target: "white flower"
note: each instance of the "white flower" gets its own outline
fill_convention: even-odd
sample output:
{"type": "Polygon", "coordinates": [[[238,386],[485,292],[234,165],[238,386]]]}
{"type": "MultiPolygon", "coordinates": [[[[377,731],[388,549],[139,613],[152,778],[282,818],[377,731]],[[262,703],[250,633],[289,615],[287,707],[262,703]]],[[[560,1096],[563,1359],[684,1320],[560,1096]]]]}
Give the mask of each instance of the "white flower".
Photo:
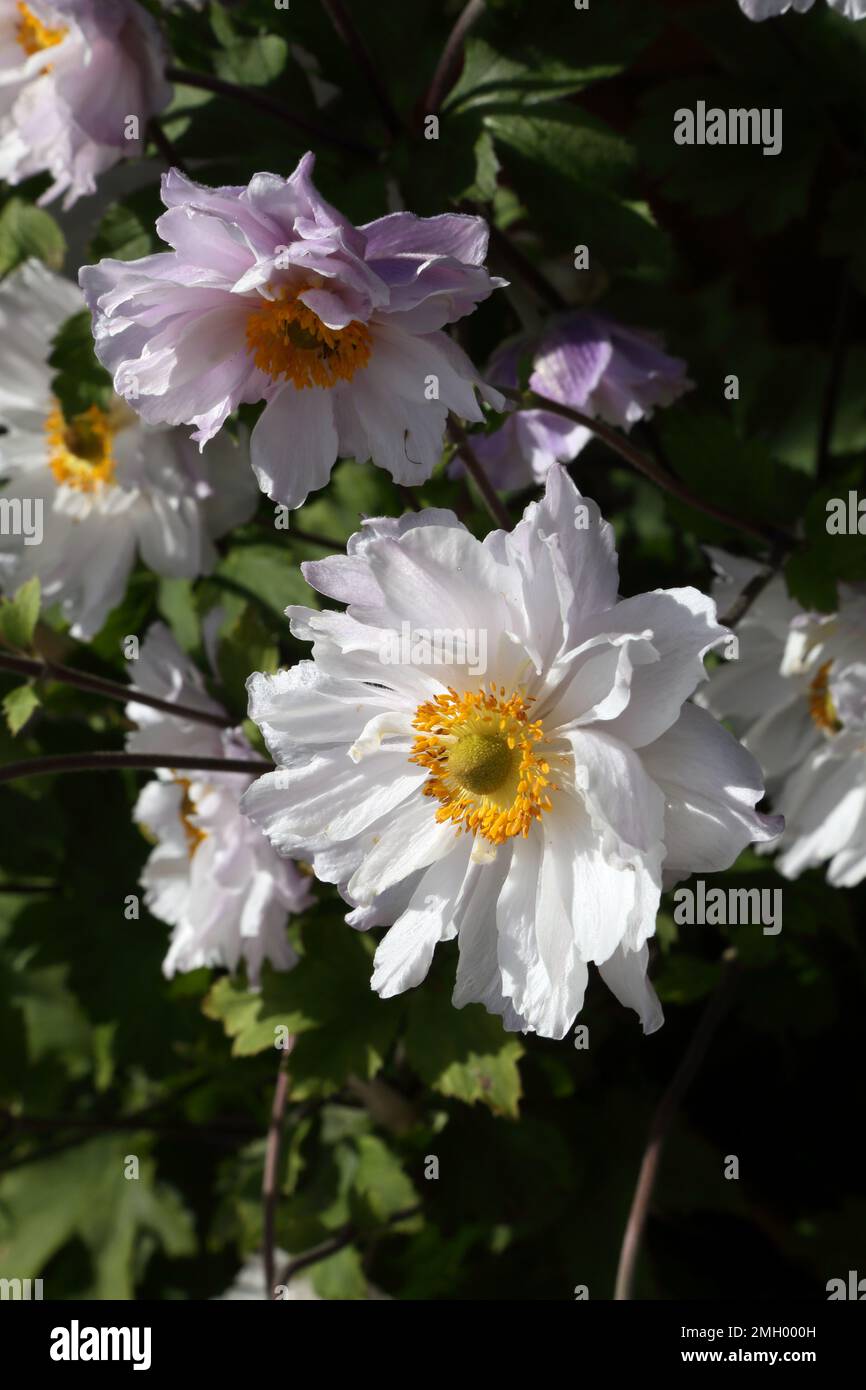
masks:
{"type": "Polygon", "coordinates": [[[393,924],[377,950],[373,986],[386,998],[424,980],[438,941],[459,939],[455,1006],[479,1000],[510,1027],[562,1038],[582,1006],[591,961],[619,999],[637,1011],[647,1032],[661,1025],[661,1008],[646,978],[648,938],[653,934],[662,880],[728,867],[748,841],[765,839],[779,828],[753,809],[764,793],[757,764],[714,719],[686,701],[704,675],[702,655],[724,637],[712,601],[692,588],[661,590],[618,602],[618,570],[612,529],[554,465],[541,503],[532,504],[512,533],[497,531],[478,542],[449,511],[367,521],[347,553],[304,566],[306,579],[328,597],[348,604],[347,612],[292,609],[294,635],[313,642],[313,659],[276,674],[250,677],[250,708],[280,769],[255,781],[242,805],[282,853],[309,855],[320,879],[336,883],[354,908],[347,920],[356,928],[393,924]],[[468,664],[448,663],[447,643],[412,646],[413,660],[390,664],[403,625],[452,634],[485,633],[487,670],[472,677],[468,664]]]}
{"type": "MultiPolygon", "coordinates": [[[[804,13],[812,8],[815,0],[738,0],[741,9],[751,20],[761,20],[782,15],[792,10],[798,13],[804,13]]],[[[827,0],[831,7],[847,18],[857,20],[866,17],[866,0],[827,0]]]]}
{"type": "Polygon", "coordinates": [[[205,464],[182,430],[146,427],[118,397],[106,411],[94,406],[67,420],[50,389],[54,373],[48,361],[54,336],[66,319],[84,309],[78,287],[48,271],[40,261],[29,261],[0,284],[0,421],[9,432],[0,437],[0,476],[6,480],[0,495],[11,503],[18,498],[24,516],[41,507],[43,536],[0,535],[0,587],[11,590],[38,574],[47,603],[59,602],[76,638],[88,639],[98,632],[110,610],[121,600],[137,556],[159,575],[192,578],[209,571],[217,559],[212,539],[251,516],[258,496],[247,465],[247,451],[225,435],[211,445],[205,464]]]}
{"type": "MultiPolygon", "coordinates": [[[[775,809],[785,816],[785,831],[772,849],[780,852],[775,866],[788,879],[829,860],[827,879],[833,886],[852,887],[866,878],[866,588],[841,586],[839,612],[834,615],[810,615],[788,597],[783,579],[773,578],[738,624],[739,657],[717,668],[700,699],[718,718],[728,718],[763,768],[775,809]]],[[[716,551],[709,552],[721,577],[715,591],[721,607],[730,602],[763,567],[716,551]]]]}
{"type": "Polygon", "coordinates": [[[142,154],[147,121],[171,101],[171,88],[161,75],[166,56],[157,23],[135,0],[0,0],[0,177],[13,185],[46,170],[54,182],[39,201],[44,204],[64,193],[64,209],[95,189],[97,177],[123,158],[142,154]]]}
{"type": "MultiPolygon", "coordinates": [[[[265,959],[278,969],[290,969],[297,961],[286,935],[286,914],[300,912],[310,904],[309,879],[289,860],[279,858],[262,833],[239,812],[239,799],[251,780],[242,773],[178,773],[167,769],[141,791],[132,816],[157,842],[140,879],[150,913],[174,928],[163,968],[167,976],[205,966],[223,966],[234,971],[243,958],[251,981],[256,984],[265,959]]],[[[127,750],[142,753],[182,753],[208,757],[243,758],[254,754],[241,731],[174,716],[133,701],[127,707],[127,716],[138,725],[138,732],[128,735],[127,750]]],[[[135,683],[144,692],[225,718],[224,710],[208,696],[200,676],[162,624],[155,624],[148,633],[133,671],[135,683]]]]}

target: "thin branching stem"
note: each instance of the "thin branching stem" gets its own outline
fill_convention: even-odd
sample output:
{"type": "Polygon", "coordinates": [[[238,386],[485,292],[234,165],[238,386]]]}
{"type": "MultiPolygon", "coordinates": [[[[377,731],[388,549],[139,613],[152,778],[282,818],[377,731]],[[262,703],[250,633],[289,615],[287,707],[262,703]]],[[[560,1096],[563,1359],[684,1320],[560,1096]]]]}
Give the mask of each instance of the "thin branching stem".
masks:
{"type": "Polygon", "coordinates": [[[321,0],[322,5],[329,17],[338,36],[351,52],[359,68],[364,74],[368,85],[381,114],[383,121],[391,136],[396,137],[402,133],[402,123],[368,48],[347,7],[342,0],[321,0]]]}
{"type": "Polygon", "coordinates": [[[436,114],[455,81],[466,38],[470,30],[481,17],[485,9],[485,0],[469,0],[457,19],[445,43],[424,100],[424,115],[436,114]]]}
{"type": "Polygon", "coordinates": [[[183,173],[187,172],[184,164],[174,145],[167,135],[163,126],[158,118],[152,117],[148,125],[148,134],[150,139],[159,152],[169,168],[175,168],[183,173]]]}
{"type": "Polygon", "coordinates": [[[282,1145],[282,1140],[289,1089],[288,1052],[283,1050],[279,1061],[268,1131],[262,1183],[263,1225],[263,1257],[266,1297],[273,1298],[275,1278],[276,1216],[279,1195],[279,1169],[282,1145]]]}
{"type": "Polygon", "coordinates": [[[766,524],[759,524],[737,516],[696,495],[673,474],[637,447],[625,436],[611,426],[578,410],[531,391],[522,391],[497,385],[498,390],[506,397],[517,402],[524,409],[542,410],[557,414],[587,428],[641,473],[665,491],[691,507],[732,528],[748,534],[768,545],[791,542],[793,538],[780,528],[766,524]]]}
{"type": "Polygon", "coordinates": [[[364,144],[321,125],[295,112],[278,100],[262,92],[226,81],[212,74],[185,69],[170,65],[164,73],[168,81],[178,84],[207,91],[253,108],[294,128],[311,140],[321,144],[330,145],[346,154],[370,160],[377,159],[376,151],[364,144]]]}
{"type": "Polygon", "coordinates": [[[506,506],[492,485],[475,453],[463,428],[453,418],[449,421],[448,430],[457,447],[456,452],[476,486],[492,518],[497,525],[507,530],[512,529],[512,522],[506,506]]]}
{"type": "Polygon", "coordinates": [[[615,1301],[631,1300],[636,1265],[664,1145],[679,1108],[708,1050],[714,1035],[731,1002],[733,984],[736,977],[736,955],[732,950],[727,956],[721,979],[703,1014],[687,1049],[653,1116],[621,1247],[614,1294],[615,1301]]]}
{"type": "Polygon", "coordinates": [[[226,715],[202,710],[155,696],[130,686],[43,659],[12,655],[2,652],[0,656],[0,670],[40,680],[62,683],[124,704],[133,703],[146,705],[177,717],[207,724],[220,728],[229,728],[233,723],[226,715]]]}
{"type": "MultiPolygon", "coordinates": [[[[349,1223],[333,1236],[316,1247],[289,1261],[280,1276],[279,1286],[287,1286],[294,1277],[306,1268],[328,1258],[349,1244],[361,1233],[354,1224],[349,1223]]],[[[417,1205],[394,1213],[385,1224],[390,1227],[419,1214],[422,1209],[417,1205]]],[[[276,1297],[276,1285],[272,1297],[276,1297]]]]}
{"type": "Polygon", "coordinates": [[[85,754],[61,754],[27,759],[0,767],[0,783],[14,781],[25,777],[85,771],[144,770],[161,769],[203,771],[222,773],[243,773],[254,777],[271,770],[271,764],[263,760],[214,758],[172,753],[149,754],[108,751],[99,751],[85,754]]]}

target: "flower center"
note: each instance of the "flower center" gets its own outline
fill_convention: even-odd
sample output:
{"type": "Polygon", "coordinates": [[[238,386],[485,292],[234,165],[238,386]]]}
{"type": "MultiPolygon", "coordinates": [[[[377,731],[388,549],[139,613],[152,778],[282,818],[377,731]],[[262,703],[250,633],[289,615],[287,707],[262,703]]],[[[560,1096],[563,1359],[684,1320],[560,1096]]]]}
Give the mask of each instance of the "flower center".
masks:
{"type": "Polygon", "coordinates": [[[179,815],[187,841],[188,852],[191,860],[199,846],[207,837],[207,832],[194,824],[191,818],[196,812],[196,806],[191,794],[191,783],[189,779],[175,776],[174,781],[181,787],[183,795],[179,810],[179,815]]]}
{"type": "Polygon", "coordinates": [[[821,666],[809,687],[809,708],[811,717],[816,726],[829,734],[836,734],[842,728],[829,688],[829,675],[833,660],[829,660],[821,666]]]}
{"type": "Polygon", "coordinates": [[[59,44],[69,31],[66,27],[50,28],[34,15],[27,4],[20,1],[16,6],[20,16],[16,28],[16,37],[18,42],[28,56],[59,44]]]}
{"type": "Polygon", "coordinates": [[[458,738],[447,759],[448,771],[464,789],[478,795],[496,792],[507,780],[513,771],[518,754],[513,742],[511,746],[504,735],[496,733],[470,733],[458,738]]]}
{"type": "Polygon", "coordinates": [[[315,386],[329,388],[342,380],[350,380],[356,371],[366,366],[371,356],[371,333],[365,325],[354,320],[341,330],[331,330],[308,307],[293,296],[262,301],[248,316],[246,327],[247,344],[257,366],[273,379],[286,378],[298,389],[315,386]]]}
{"type": "Polygon", "coordinates": [[[549,779],[550,765],[537,747],[545,737],[540,721],[530,722],[526,706],[531,702],[515,692],[507,697],[505,689],[491,682],[489,689],[461,693],[452,690],[418,706],[413,723],[419,734],[413,744],[411,761],[428,769],[429,776],[422,791],[442,803],[436,813],[437,821],[452,821],[459,830],[479,834],[496,845],[518,834],[526,837],[533,821],[552,808],[548,792],[557,788],[549,779]]]}
{"type": "Polygon", "coordinates": [[[95,404],[67,421],[57,402],[45,422],[50,452],[49,465],[57,482],[87,493],[93,493],[103,486],[114,484],[113,438],[119,423],[95,404]]]}

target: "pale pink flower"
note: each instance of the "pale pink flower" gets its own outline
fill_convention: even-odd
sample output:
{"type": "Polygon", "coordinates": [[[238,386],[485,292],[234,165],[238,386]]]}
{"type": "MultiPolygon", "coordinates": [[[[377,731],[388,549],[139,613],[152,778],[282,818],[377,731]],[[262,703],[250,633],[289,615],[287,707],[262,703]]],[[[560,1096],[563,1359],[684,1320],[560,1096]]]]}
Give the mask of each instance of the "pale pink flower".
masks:
{"type": "Polygon", "coordinates": [[[173,90],[161,74],[167,57],[156,21],[134,0],[0,0],[0,177],[12,185],[46,171],[54,181],[39,202],[46,203],[64,194],[63,208],[95,190],[97,177],[121,159],[142,154],[147,122],[168,104],[173,90]]]}
{"type": "Polygon", "coordinates": [[[322,199],[312,183],[313,155],[306,154],[288,180],[269,173],[256,174],[247,187],[206,188],[173,170],[163,180],[164,213],[156,230],[175,249],[129,262],[106,260],[82,270],[80,280],[93,314],[97,356],[113,374],[116,388],[148,423],[194,424],[196,438],[203,446],[242,402],[266,402],[251,441],[252,463],[260,485],[273,499],[295,508],[325,483],[338,456],[372,461],[405,485],[424,482],[439,458],[448,410],[474,422],[483,417],[475,392],[481,384],[470,360],[442,328],[472,311],[500,283],[484,269],[488,228],[481,218],[450,214],[425,219],[400,211],[358,228],[322,199]]]}

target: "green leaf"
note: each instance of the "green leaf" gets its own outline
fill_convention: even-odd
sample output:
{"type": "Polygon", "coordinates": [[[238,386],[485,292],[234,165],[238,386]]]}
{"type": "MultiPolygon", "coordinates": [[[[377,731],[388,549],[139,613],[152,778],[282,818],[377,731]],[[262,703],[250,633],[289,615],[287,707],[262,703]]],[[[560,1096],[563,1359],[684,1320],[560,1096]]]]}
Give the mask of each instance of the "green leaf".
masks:
{"type": "Polygon", "coordinates": [[[471,35],[466,43],[463,70],[446,103],[445,111],[485,108],[503,101],[528,105],[550,102],[582,90],[590,84],[619,74],[659,28],[659,18],[644,0],[617,0],[616,6],[594,3],[578,13],[571,4],[560,6],[554,14],[549,6],[519,6],[519,12],[505,15],[489,25],[486,39],[471,35]]]}
{"type": "Polygon", "coordinates": [[[33,636],[40,611],[41,597],[41,588],[39,578],[35,575],[17,590],[11,600],[3,600],[0,604],[0,635],[10,646],[23,651],[31,650],[33,636]]]}
{"type": "Polygon", "coordinates": [[[15,735],[20,731],[40,704],[39,696],[31,684],[25,684],[14,689],[3,698],[3,709],[10,732],[15,735]]]}
{"type": "MultiPolygon", "coordinates": [[[[857,496],[862,497],[862,463],[852,468],[849,473],[823,488],[810,501],[803,520],[805,537],[785,565],[785,577],[791,595],[805,608],[830,612],[838,607],[838,583],[861,581],[864,576],[864,543],[862,534],[837,533],[828,531],[828,504],[832,499],[842,504],[843,515],[848,517],[850,492],[860,490],[857,496]]],[[[856,525],[858,518],[856,512],[851,519],[856,525]]]]}
{"type": "Polygon", "coordinates": [[[221,1022],[228,1037],[233,1040],[232,1055],[238,1057],[251,1056],[276,1046],[281,1036],[280,1030],[285,1029],[292,1035],[314,1025],[303,1009],[297,1006],[295,991],[282,989],[289,979],[287,975],[265,970],[261,991],[251,991],[239,978],[226,976],[215,983],[203,1002],[202,1008],[207,1017],[221,1022]]]}
{"type": "Polygon", "coordinates": [[[210,6],[209,18],[212,31],[219,44],[224,47],[229,46],[237,40],[237,34],[232,19],[225,5],[218,0],[213,0],[210,6]]]}
{"type": "Polygon", "coordinates": [[[815,554],[799,551],[790,557],[784,568],[785,581],[790,595],[808,611],[813,610],[829,613],[838,609],[838,591],[834,575],[816,563],[815,554]]]}
{"type": "Polygon", "coordinates": [[[107,411],[114,398],[111,376],[98,361],[94,352],[90,312],[85,310],[64,321],[54,338],[49,363],[56,371],[51,385],[53,393],[59,401],[65,418],[68,423],[93,406],[107,411]]]}
{"type": "MultiPolygon", "coordinates": [[[[385,515],[405,509],[386,474],[365,462],[342,461],[333,472],[327,490],[319,494],[292,516],[292,524],[297,520],[298,527],[335,539],[337,550],[342,550],[346,537],[359,530],[363,517],[385,515]]],[[[318,549],[317,557],[326,552],[318,549]]]]}
{"type": "Polygon", "coordinates": [[[322,1299],[348,1301],[366,1300],[368,1292],[367,1283],[359,1253],[355,1247],[349,1245],[327,1259],[317,1262],[312,1268],[311,1277],[314,1288],[322,1299]]]}
{"type": "MultiPolygon", "coordinates": [[[[776,462],[760,439],[740,439],[730,416],[689,405],[681,404],[660,414],[656,425],[661,441],[663,455],[672,469],[696,494],[737,515],[777,525],[796,515],[808,485],[801,477],[783,464],[776,462]]],[[[690,527],[700,534],[718,534],[723,525],[688,510],[690,527]]]]}
{"type": "Polygon", "coordinates": [[[264,33],[248,36],[238,33],[226,8],[214,0],[211,6],[211,27],[221,47],[214,55],[216,71],[221,78],[245,86],[264,86],[275,80],[283,71],[288,55],[288,43],[281,35],[264,33]]]}
{"type": "Polygon", "coordinates": [[[121,1136],[100,1137],[67,1149],[59,1154],[21,1166],[0,1178],[0,1267],[20,1278],[37,1278],[50,1259],[75,1237],[84,1242],[92,1261],[92,1283],[79,1295],[99,1299],[131,1299],[137,1267],[153,1252],[154,1237],[168,1255],[177,1257],[193,1253],[195,1243],[191,1218],[173,1190],[155,1182],[155,1163],[147,1156],[148,1136],[132,1133],[121,1136]],[[127,1157],[133,1155],[139,1158],[139,1178],[126,1178],[127,1157]]]}
{"type": "Polygon", "coordinates": [[[247,705],[245,682],[253,671],[274,672],[279,665],[279,647],[257,608],[246,604],[240,614],[232,618],[226,631],[220,634],[218,650],[219,673],[232,708],[244,715],[247,705]]]}
{"type": "Polygon", "coordinates": [[[517,60],[498,51],[483,39],[471,38],[467,41],[464,65],[460,79],[449,95],[444,108],[446,113],[519,102],[525,106],[549,102],[578,91],[593,81],[616,73],[618,65],[613,62],[592,67],[576,66],[535,49],[525,50],[517,60]]]}
{"type": "Polygon", "coordinates": [[[570,106],[552,108],[506,111],[485,114],[484,126],[492,136],[507,179],[526,208],[528,218],[537,235],[561,247],[564,226],[568,227],[569,245],[589,245],[594,264],[633,275],[650,273],[657,275],[666,269],[672,257],[666,236],[656,226],[648,206],[636,199],[634,151],[628,142],[595,117],[570,106]],[[551,178],[557,180],[557,198],[550,197],[551,178]]]}
{"type": "Polygon", "coordinates": [[[714,989],[718,981],[720,968],[717,962],[711,962],[687,955],[681,945],[680,949],[664,956],[654,977],[653,983],[661,1000],[667,1004],[687,1005],[703,998],[714,989]]]}
{"type": "Polygon", "coordinates": [[[170,626],[175,637],[184,651],[191,652],[197,647],[200,641],[200,621],[195,599],[195,590],[193,581],[186,579],[159,578],[157,605],[160,613],[170,626]]]}
{"type": "MultiPolygon", "coordinates": [[[[313,1030],[305,1031],[297,1040],[290,1059],[293,1096],[299,1099],[330,1093],[344,1084],[351,1075],[369,1080],[380,1071],[398,1032],[403,1006],[400,1000],[381,1000],[370,990],[369,977],[371,963],[369,957],[363,979],[357,979],[351,990],[344,991],[338,981],[334,999],[326,1004],[320,1025],[313,1030]]],[[[351,929],[340,923],[344,931],[351,929]]]]}
{"type": "Polygon", "coordinates": [[[522,108],[502,109],[485,116],[485,125],[498,145],[508,146],[534,166],[556,176],[613,190],[623,190],[626,178],[634,169],[634,155],[629,143],[598,119],[576,108],[561,106],[552,111],[527,111],[522,108]]]}
{"type": "Polygon", "coordinates": [[[275,532],[277,544],[234,545],[217,567],[216,576],[229,582],[231,586],[239,586],[239,591],[254,598],[279,619],[283,630],[287,631],[284,618],[285,607],[295,603],[318,607],[315,596],[300,572],[296,556],[288,539],[280,543],[287,533],[275,532]]]}
{"type": "Polygon", "coordinates": [[[354,1196],[361,1201],[363,1219],[373,1224],[382,1224],[399,1212],[407,1210],[417,1202],[417,1195],[411,1181],[403,1170],[400,1158],[378,1136],[367,1134],[357,1138],[358,1162],[354,1175],[353,1188],[354,1196]]]}
{"type": "Polygon", "coordinates": [[[522,1091],[519,1064],[523,1051],[521,1043],[503,1030],[500,1019],[487,1013],[481,1005],[472,1004],[458,1010],[453,1007],[442,980],[429,977],[422,987],[413,992],[409,1005],[409,1022],[405,1040],[407,1058],[422,1080],[442,1094],[472,1104],[480,1101],[496,1114],[517,1117],[522,1091]]]}
{"type": "Polygon", "coordinates": [[[92,1026],[75,996],[65,983],[70,970],[67,965],[55,965],[20,973],[12,990],[11,1002],[23,1015],[30,1062],[35,1064],[45,1057],[56,1056],[70,1077],[80,1078],[92,1072],[95,1061],[95,1046],[92,1026]]]}
{"type": "Polygon", "coordinates": [[[122,204],[115,204],[108,208],[101,221],[88,248],[88,254],[95,259],[110,258],[126,261],[146,256],[153,251],[157,241],[153,228],[153,214],[156,209],[151,191],[147,190],[146,209],[140,197],[137,205],[133,198],[122,204]]]}
{"type": "Polygon", "coordinates": [[[21,263],[32,256],[41,260],[53,270],[60,270],[66,251],[66,243],[62,232],[51,215],[17,197],[12,197],[0,211],[0,276],[4,276],[21,263]]]}
{"type": "Polygon", "coordinates": [[[270,34],[239,40],[234,43],[221,54],[216,54],[215,63],[218,74],[225,79],[247,86],[266,86],[280,76],[285,67],[288,54],[288,44],[282,36],[270,34]]]}
{"type": "Polygon", "coordinates": [[[485,202],[491,202],[496,195],[499,171],[501,167],[496,154],[495,145],[489,130],[483,129],[474,144],[475,170],[473,182],[461,193],[460,197],[485,202]]]}
{"type": "Polygon", "coordinates": [[[404,1007],[401,1000],[381,1000],[370,990],[371,954],[366,939],[351,931],[342,921],[324,921],[314,918],[303,925],[303,954],[297,966],[289,972],[264,971],[259,992],[247,991],[240,982],[226,978],[216,982],[203,1004],[206,1015],[220,1020],[233,1042],[233,1056],[249,1056],[275,1046],[281,1026],[296,1037],[289,1064],[293,1096],[299,1099],[330,1092],[342,1085],[351,1074],[368,1080],[379,1071],[396,1036],[404,1007]]]}
{"type": "Polygon", "coordinates": [[[109,614],[98,634],[90,644],[94,652],[107,661],[115,661],[122,648],[123,639],[129,635],[143,634],[152,619],[158,579],[152,571],[142,568],[133,572],[120,602],[109,614]]]}

